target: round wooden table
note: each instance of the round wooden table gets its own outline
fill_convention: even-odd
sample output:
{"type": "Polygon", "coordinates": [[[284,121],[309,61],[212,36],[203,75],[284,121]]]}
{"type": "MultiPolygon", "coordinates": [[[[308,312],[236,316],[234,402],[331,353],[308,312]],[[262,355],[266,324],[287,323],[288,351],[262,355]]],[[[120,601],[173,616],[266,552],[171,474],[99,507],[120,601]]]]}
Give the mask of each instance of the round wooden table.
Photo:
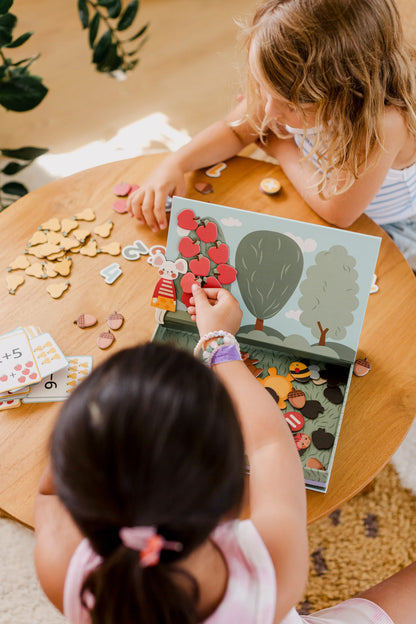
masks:
{"type": "MultiPolygon", "coordinates": [[[[103,165],[51,183],[30,193],[1,213],[1,265],[2,273],[0,335],[20,326],[34,325],[51,334],[65,355],[93,355],[94,366],[116,350],[151,338],[156,325],[154,309],[149,304],[157,278],[156,271],[142,255],[136,262],[104,254],[91,257],[74,254],[69,288],[60,299],[53,299],[46,291],[47,282],[30,276],[14,295],[9,294],[6,286],[7,266],[26,249],[27,242],[42,223],[52,217],[69,218],[89,207],[96,213],[94,224],[83,223],[82,227],[93,227],[110,219],[115,223],[109,241],[117,241],[124,247],[139,239],[148,247],[166,244],[166,232],[155,234],[125,214],[117,214],[112,207],[114,201],[113,186],[123,181],[140,184],[165,155],[156,154],[103,165]],[[125,324],[115,334],[115,343],[106,351],[99,350],[96,343],[98,334],[107,329],[106,317],[116,309],[125,316],[125,324]],[[116,261],[122,269],[122,275],[111,285],[105,282],[99,271],[116,261]],[[93,328],[81,329],[73,322],[82,312],[97,316],[98,324],[93,328]]],[[[386,464],[403,439],[414,417],[416,406],[416,386],[413,369],[416,361],[416,298],[415,277],[399,251],[387,235],[366,216],[361,216],[350,230],[383,237],[376,270],[379,292],[370,296],[359,345],[358,356],[367,356],[373,368],[365,378],[353,378],[348,397],[328,490],[325,494],[307,491],[309,523],[331,512],[364,488],[386,464]]],[[[49,436],[61,403],[24,404],[15,409],[0,411],[0,509],[28,526],[33,526],[33,505],[39,479],[47,461],[49,436]]],[[[208,179],[202,170],[188,175],[187,196],[204,201],[321,224],[325,224],[304,202],[278,167],[272,164],[248,158],[236,157],[228,162],[220,177],[208,179]],[[278,197],[268,196],[259,191],[260,180],[271,176],[278,177],[283,187],[278,197]],[[215,191],[204,197],[194,189],[196,181],[210,181],[215,191]]]]}

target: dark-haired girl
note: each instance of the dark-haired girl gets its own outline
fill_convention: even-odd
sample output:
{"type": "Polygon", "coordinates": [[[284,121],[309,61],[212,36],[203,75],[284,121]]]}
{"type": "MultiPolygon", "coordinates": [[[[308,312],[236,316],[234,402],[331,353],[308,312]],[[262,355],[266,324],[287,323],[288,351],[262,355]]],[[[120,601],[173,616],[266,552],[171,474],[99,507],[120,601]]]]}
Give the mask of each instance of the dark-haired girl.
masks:
{"type": "Polygon", "coordinates": [[[416,568],[411,566],[380,586],[340,605],[309,616],[299,616],[294,608],[304,593],[308,569],[305,490],[302,469],[292,435],[276,403],[242,362],[235,335],[242,319],[239,305],[228,291],[195,287],[189,310],[202,336],[196,348],[198,359],[171,346],[152,343],[120,351],[96,368],[64,404],[51,439],[51,462],[42,479],[36,505],[36,567],[44,592],[73,624],[279,624],[409,624],[414,621],[416,568]],[[250,462],[249,492],[251,519],[239,520],[245,478],[245,450],[250,462]]]}

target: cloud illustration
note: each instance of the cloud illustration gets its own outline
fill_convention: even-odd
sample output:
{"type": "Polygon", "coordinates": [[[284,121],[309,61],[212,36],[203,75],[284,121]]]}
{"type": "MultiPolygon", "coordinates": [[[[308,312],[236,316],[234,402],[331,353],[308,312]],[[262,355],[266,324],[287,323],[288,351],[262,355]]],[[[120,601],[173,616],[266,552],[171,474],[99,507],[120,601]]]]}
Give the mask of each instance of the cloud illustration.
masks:
{"type": "Polygon", "coordinates": [[[309,238],[305,240],[304,240],[300,237],[293,234],[289,232],[286,232],[285,235],[286,235],[293,239],[299,246],[303,252],[314,252],[317,247],[317,242],[313,239],[309,238]]]}
{"type": "Polygon", "coordinates": [[[290,319],[295,319],[293,320],[299,321],[301,313],[301,310],[290,310],[285,313],[285,316],[290,319]]]}
{"type": "Polygon", "coordinates": [[[242,225],[241,221],[237,219],[232,217],[227,217],[229,218],[223,218],[222,217],[221,222],[224,226],[231,227],[241,227],[242,225]]]}

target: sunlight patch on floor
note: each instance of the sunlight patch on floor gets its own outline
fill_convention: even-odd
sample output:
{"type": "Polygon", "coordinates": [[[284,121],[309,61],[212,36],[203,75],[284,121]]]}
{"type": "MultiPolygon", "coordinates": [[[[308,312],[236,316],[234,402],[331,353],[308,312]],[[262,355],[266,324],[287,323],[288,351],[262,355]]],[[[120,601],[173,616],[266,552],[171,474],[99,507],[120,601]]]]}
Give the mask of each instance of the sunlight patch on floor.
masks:
{"type": "Polygon", "coordinates": [[[167,116],[160,112],[156,112],[120,129],[114,137],[108,141],[95,141],[70,152],[59,154],[48,153],[40,157],[29,167],[19,174],[19,180],[27,186],[29,190],[33,190],[53,180],[99,165],[145,154],[167,151],[174,151],[189,141],[190,137],[185,130],[179,131],[170,126],[167,116]]]}

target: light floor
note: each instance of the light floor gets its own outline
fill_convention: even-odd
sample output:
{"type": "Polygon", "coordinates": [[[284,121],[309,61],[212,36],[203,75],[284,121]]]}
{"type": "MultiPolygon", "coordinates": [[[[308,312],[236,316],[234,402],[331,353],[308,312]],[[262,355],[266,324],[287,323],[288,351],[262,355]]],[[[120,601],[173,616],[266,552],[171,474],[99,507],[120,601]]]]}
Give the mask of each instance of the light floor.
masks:
{"type": "MultiPolygon", "coordinates": [[[[42,54],[31,69],[43,78],[50,91],[42,104],[32,111],[21,113],[8,112],[0,107],[0,147],[16,148],[25,145],[45,146],[56,154],[76,149],[93,141],[108,141],[118,130],[154,113],[163,113],[171,127],[192,135],[227,112],[234,103],[244,81],[244,55],[236,40],[239,29],[233,19],[250,17],[257,0],[141,0],[136,28],[150,21],[149,39],[142,49],[140,62],[124,83],[97,72],[90,62],[91,53],[87,41],[87,33],[81,29],[77,11],[77,0],[15,0],[12,10],[18,18],[16,35],[32,29],[35,35],[23,46],[9,52],[12,57],[18,59],[37,53],[42,54]]],[[[416,42],[416,17],[413,0],[397,0],[406,30],[416,42]]]]}

